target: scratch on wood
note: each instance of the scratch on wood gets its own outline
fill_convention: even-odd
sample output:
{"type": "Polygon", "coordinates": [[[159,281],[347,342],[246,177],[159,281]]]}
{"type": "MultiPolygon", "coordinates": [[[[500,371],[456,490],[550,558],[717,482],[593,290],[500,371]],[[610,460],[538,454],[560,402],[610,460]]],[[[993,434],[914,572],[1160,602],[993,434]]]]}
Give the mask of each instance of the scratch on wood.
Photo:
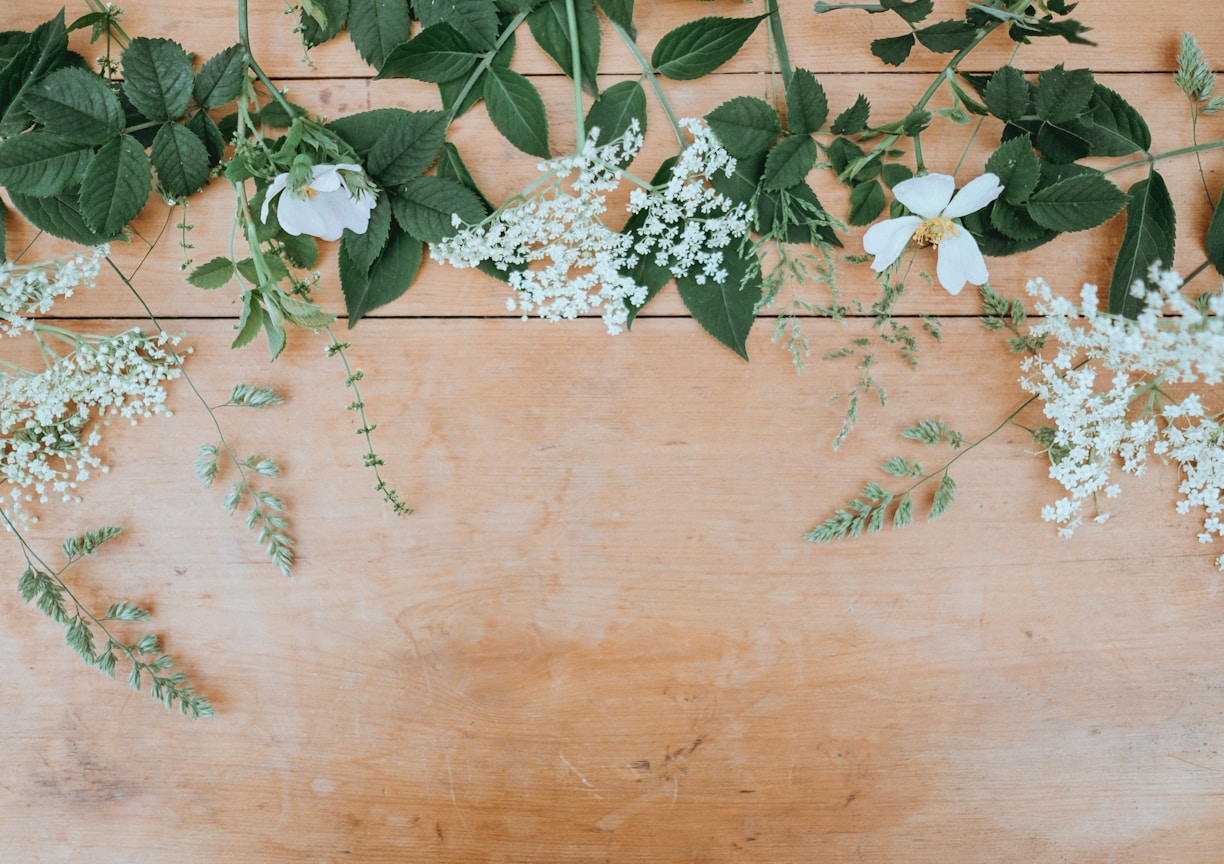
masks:
{"type": "Polygon", "coordinates": [[[559,758],[566,767],[578,777],[582,784],[592,791],[596,798],[602,800],[602,796],[599,795],[598,792],[582,773],[559,751],[559,758]]]}
{"type": "Polygon", "coordinates": [[[454,808],[462,824],[466,827],[466,821],[460,808],[458,807],[453,778],[453,774],[449,757],[449,753],[445,753],[445,760],[448,776],[450,796],[454,808]]]}

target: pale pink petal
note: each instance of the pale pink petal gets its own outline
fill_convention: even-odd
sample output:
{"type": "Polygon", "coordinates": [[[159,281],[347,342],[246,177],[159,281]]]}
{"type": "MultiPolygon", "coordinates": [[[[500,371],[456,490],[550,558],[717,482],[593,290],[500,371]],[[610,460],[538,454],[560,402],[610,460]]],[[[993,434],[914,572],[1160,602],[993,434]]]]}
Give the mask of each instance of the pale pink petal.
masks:
{"type": "Polygon", "coordinates": [[[904,216],[877,223],[871,226],[863,236],[863,248],[867,253],[876,256],[871,268],[880,273],[897,260],[922,221],[918,216],[904,216]]]}
{"type": "Polygon", "coordinates": [[[949,218],[958,218],[981,209],[996,199],[1003,190],[1003,186],[999,182],[999,178],[994,173],[986,173],[974,179],[963,187],[943,210],[943,215],[949,218]]]}
{"type": "Polygon", "coordinates": [[[967,281],[979,286],[987,282],[988,274],[984,260],[975,240],[969,231],[962,226],[957,226],[954,230],[946,234],[938,246],[937,274],[941,285],[952,295],[958,295],[967,281]]]}
{"type": "Polygon", "coordinates": [[[929,174],[919,177],[911,178],[896,184],[893,188],[894,197],[912,212],[924,218],[933,218],[940,215],[951,199],[955,186],[954,177],[942,174],[929,174]]]}
{"type": "Polygon", "coordinates": [[[267,223],[269,207],[271,200],[285,188],[288,182],[289,175],[286,173],[277,175],[267,189],[261,209],[261,221],[267,223]]]}

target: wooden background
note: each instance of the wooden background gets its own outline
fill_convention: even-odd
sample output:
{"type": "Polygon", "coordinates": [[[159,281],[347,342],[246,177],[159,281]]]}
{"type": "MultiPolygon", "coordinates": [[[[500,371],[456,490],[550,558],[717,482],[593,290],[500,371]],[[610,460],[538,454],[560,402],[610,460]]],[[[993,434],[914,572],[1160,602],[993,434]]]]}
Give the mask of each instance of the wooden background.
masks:
{"type": "MultiPolygon", "coordinates": [[[[1022,432],[1007,430],[957,465],[958,503],[939,521],[839,545],[808,545],[801,535],[850,497],[896,452],[927,459],[895,436],[919,418],[939,415],[974,439],[1022,402],[1015,359],[976,323],[973,291],[956,298],[914,279],[900,312],[944,315],[945,345],[924,350],[917,374],[892,358],[879,369],[889,406],[871,406],[841,452],[830,449],[854,369],[815,358],[871,331],[870,321],[806,321],[814,358],[801,376],[760,320],[746,364],[701,333],[669,289],[628,334],[608,338],[597,318],[557,324],[507,316],[502,284],[429,264],[406,297],[363,321],[351,334],[388,479],[418,511],[397,520],[370,490],[338,361],[324,357],[325,338],[297,331],[284,357],[270,366],[261,345],[230,353],[236,296],[188,287],[174,239],[166,236],[135,279],[157,315],[196,349],[188,371],[215,403],[239,380],[280,386],[290,397],[284,408],[222,417],[235,448],[277,457],[286,473],[271,485],[289,501],[299,560],[295,579],[281,579],[249,535],[193,477],[195,449],[211,438],[208,419],[181,384],[171,391],[176,416],[109,430],[104,449],[112,471],[86,484],[82,504],[45,507],[30,540],[51,557],[63,535],[108,522],[128,529],[98,557],[68,572],[75,591],[96,605],[124,597],[152,607],[168,648],[217,707],[216,718],[192,723],[88,669],[62,644],[60,628],[1,591],[0,859],[5,861],[246,862],[1217,862],[1224,859],[1224,694],[1217,548],[1197,544],[1194,519],[1175,516],[1176,474],[1156,462],[1146,477],[1126,480],[1111,521],[1060,541],[1038,511],[1060,494],[1022,432]]],[[[1189,110],[1169,78],[1182,29],[1194,29],[1209,59],[1224,62],[1224,36],[1212,3],[1083,2],[1076,15],[1094,27],[1095,50],[1046,41],[1018,55],[1023,69],[1090,66],[1149,116],[1158,150],[1187,143],[1189,110]]],[[[782,5],[794,62],[816,72],[838,110],[862,90],[890,118],[920,94],[939,60],[884,73],[866,41],[898,32],[896,16],[814,15],[807,0],[782,5]]],[[[306,68],[278,1],[253,9],[256,55],[296,100],[332,117],[379,105],[434,106],[431,88],[401,81],[376,82],[344,39],[313,53],[317,69],[306,68]]],[[[1035,274],[1070,294],[1085,280],[1106,280],[1118,222],[1015,260],[992,262],[992,284],[1013,295],[1035,274]]],[[[168,35],[205,57],[236,40],[230,2],[133,3],[124,21],[129,33],[168,35]]],[[[479,181],[497,199],[532,179],[535,161],[502,144],[477,108],[453,136],[479,181]]],[[[764,29],[714,80],[666,85],[683,114],[699,115],[736,93],[766,93],[764,29]]],[[[112,278],[55,310],[110,332],[142,321],[137,302],[112,278]]],[[[1168,169],[1181,220],[1180,268],[1198,265],[1207,210],[1192,163],[1168,169]]],[[[756,14],[762,3],[638,2],[642,46],[699,14],[756,14]]],[[[220,184],[190,208],[197,262],[225,250],[232,199],[220,184]]],[[[568,85],[524,36],[518,62],[549,96],[558,142],[567,140],[568,85]]],[[[0,0],[6,28],[29,28],[58,10],[56,2],[0,0]]],[[[931,136],[928,165],[951,168],[967,138],[963,128],[931,136]]],[[[876,288],[865,268],[841,267],[845,293],[869,302],[876,288]]],[[[608,33],[606,80],[636,71],[608,33]]],[[[331,256],[324,262],[324,303],[341,307],[331,256]]],[[[1000,36],[973,68],[1004,62],[1012,47],[1000,36]]],[[[24,564],[9,540],[0,555],[14,583],[24,564]]],[[[129,268],[148,250],[136,242],[116,255],[129,268]]],[[[10,217],[10,250],[31,236],[10,217]]],[[[1224,136],[1224,120],[1207,119],[1203,137],[1224,136]]],[[[1221,160],[1209,159],[1209,182],[1219,188],[1221,160]]],[[[656,133],[647,160],[669,145],[656,133]]],[[[139,226],[156,235],[162,214],[139,226]]]]}

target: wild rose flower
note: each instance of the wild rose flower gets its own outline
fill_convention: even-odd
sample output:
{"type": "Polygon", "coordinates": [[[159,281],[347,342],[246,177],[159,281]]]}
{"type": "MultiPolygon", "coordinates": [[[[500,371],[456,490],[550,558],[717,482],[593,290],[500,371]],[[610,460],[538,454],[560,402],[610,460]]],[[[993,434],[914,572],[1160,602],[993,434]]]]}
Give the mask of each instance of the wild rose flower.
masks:
{"type": "Polygon", "coordinates": [[[291,172],[279,174],[271,183],[261,209],[261,220],[267,223],[269,207],[272,199],[287,189],[287,193],[281,196],[277,211],[278,220],[282,228],[291,235],[309,234],[326,241],[336,241],[346,228],[360,235],[367,230],[371,211],[376,205],[375,196],[365,187],[363,170],[360,165],[347,163],[334,165],[313,165],[311,175],[299,188],[291,181],[291,172]],[[350,180],[344,172],[352,172],[358,176],[350,180]]]}
{"type": "Polygon", "coordinates": [[[971,233],[955,220],[981,209],[996,199],[1003,189],[996,174],[986,173],[970,182],[952,197],[956,182],[951,175],[931,174],[899,182],[893,189],[896,199],[914,214],[887,220],[873,225],[862,238],[865,252],[876,256],[871,268],[881,273],[897,260],[911,239],[920,245],[937,246],[937,275],[941,285],[952,295],[957,295],[968,281],[979,287],[987,281],[988,274],[983,257],[971,233]]]}

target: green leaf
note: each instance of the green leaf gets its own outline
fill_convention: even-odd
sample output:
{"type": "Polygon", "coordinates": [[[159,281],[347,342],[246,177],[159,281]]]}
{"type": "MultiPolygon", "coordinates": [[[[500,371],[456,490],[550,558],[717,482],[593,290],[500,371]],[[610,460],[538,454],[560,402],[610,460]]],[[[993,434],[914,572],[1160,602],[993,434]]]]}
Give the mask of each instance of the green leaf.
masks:
{"type": "Polygon", "coordinates": [[[723,103],[706,115],[708,124],[728,153],[737,158],[746,158],[765,152],[776,142],[781,131],[781,124],[776,110],[768,103],[758,98],[749,96],[737,96],[723,103]]]}
{"type": "Polygon", "coordinates": [[[300,17],[302,42],[308,48],[316,47],[334,38],[346,24],[349,10],[349,0],[312,0],[314,15],[309,14],[304,3],[300,17]]]}
{"type": "Polygon", "coordinates": [[[441,83],[466,76],[477,64],[480,56],[470,40],[450,24],[444,21],[428,27],[408,42],[397,45],[390,53],[374,78],[409,78],[434,83],[441,83]]]}
{"type": "Polygon", "coordinates": [[[188,129],[202,141],[208,156],[210,168],[219,165],[225,154],[226,141],[218,126],[207,113],[201,110],[192,114],[185,125],[188,129]]]}
{"type": "Polygon", "coordinates": [[[645,136],[647,128],[647,101],[645,92],[639,80],[620,81],[605,89],[593,103],[585,119],[586,130],[599,129],[595,145],[602,146],[621,139],[636,119],[639,134],[645,136]]]}
{"type": "Polygon", "coordinates": [[[423,27],[430,28],[441,22],[445,22],[464,35],[477,50],[483,52],[493,49],[497,39],[499,26],[496,3],[491,0],[414,0],[413,9],[423,27]]]}
{"type": "Polygon", "coordinates": [[[463,224],[481,223],[485,215],[484,201],[459,181],[439,177],[423,176],[411,182],[404,191],[393,199],[393,210],[396,220],[410,234],[428,243],[436,243],[454,235],[459,229],[452,224],[452,216],[457,214],[463,224]]]}
{"type": "Polygon", "coordinates": [[[238,332],[231,344],[231,349],[236,349],[246,346],[256,337],[262,328],[263,321],[262,312],[256,293],[250,290],[245,290],[242,297],[243,305],[240,316],[235,328],[238,332]]]}
{"type": "Polygon", "coordinates": [[[997,175],[1004,188],[1001,198],[1014,205],[1022,204],[1036,188],[1040,178],[1040,161],[1027,136],[1020,136],[1004,142],[988,159],[985,165],[985,170],[997,175]]]}
{"type": "Polygon", "coordinates": [[[921,44],[929,50],[936,53],[952,53],[967,47],[977,35],[977,28],[962,20],[946,20],[915,31],[914,35],[921,44]]]}
{"type": "Polygon", "coordinates": [[[346,229],[341,238],[342,250],[352,265],[364,275],[368,275],[370,267],[385,247],[390,235],[393,206],[388,196],[380,195],[373,210],[366,231],[360,235],[346,229]]]}
{"type": "Polygon", "coordinates": [[[1034,221],[1025,207],[1011,203],[1005,197],[1001,197],[992,204],[990,212],[990,222],[992,226],[1007,237],[1017,241],[1032,241],[1040,238],[1046,234],[1047,230],[1034,221]]]}
{"type": "Polygon", "coordinates": [[[825,244],[840,248],[843,244],[836,232],[835,221],[821,203],[809,185],[803,183],[789,189],[774,192],[762,188],[756,196],[756,230],[763,235],[779,236],[788,243],[813,245],[825,244]]]}
{"type": "Polygon", "coordinates": [[[1036,146],[1048,162],[1059,163],[1070,163],[1090,155],[1092,148],[1085,134],[1085,125],[1076,120],[1065,126],[1060,126],[1050,123],[1042,123],[1038,129],[1035,138],[1036,146]]]}
{"type": "Polygon", "coordinates": [[[1088,142],[1093,156],[1124,156],[1139,151],[1147,151],[1151,144],[1151,133],[1142,116],[1122,96],[1098,83],[1094,89],[1088,115],[1092,123],[1085,123],[1082,132],[1088,142]]]}
{"type": "Polygon", "coordinates": [[[348,328],[352,328],[363,315],[402,296],[414,280],[423,256],[423,242],[401,231],[394,231],[386,246],[366,273],[349,259],[342,245],[338,258],[341,285],[349,318],[348,328]]]}
{"type": "Polygon", "coordinates": [[[1039,74],[1036,92],[1035,108],[1037,116],[1050,123],[1057,124],[1064,123],[1078,117],[1085,112],[1093,96],[1095,85],[1093,73],[1088,69],[1067,70],[1060,64],[1039,74]]]}
{"type": "Polygon", "coordinates": [[[193,94],[195,102],[203,108],[209,109],[222,107],[238,99],[242,94],[248,74],[246,53],[241,45],[235,44],[225,49],[205,62],[194,79],[193,94]]]}
{"type": "Polygon", "coordinates": [[[327,128],[337,135],[361,157],[365,159],[378,141],[392,125],[403,122],[409,122],[415,112],[399,108],[379,108],[339,118],[328,124],[327,128]]]}
{"type": "Polygon", "coordinates": [[[95,246],[114,239],[116,235],[101,235],[87,226],[81,214],[80,203],[76,194],[68,193],[44,197],[33,197],[9,189],[12,202],[19,212],[34,226],[52,235],[82,245],[95,246]]]}
{"type": "Polygon", "coordinates": [[[131,136],[126,135],[116,138],[101,148],[85,168],[80,190],[81,214],[89,228],[100,235],[117,236],[143,208],[148,199],[152,181],[150,164],[142,146],[131,136]]]}
{"type": "Polygon", "coordinates": [[[384,186],[399,186],[421,175],[434,163],[445,139],[448,122],[447,114],[440,111],[417,111],[398,115],[383,131],[369,151],[366,166],[372,178],[384,186]]]}
{"type": "Polygon", "coordinates": [[[207,181],[210,170],[209,154],[203,142],[183,125],[172,123],[165,123],[159,128],[149,154],[160,185],[172,198],[184,198],[195,192],[207,181]]]}
{"type": "Polygon", "coordinates": [[[411,24],[407,0],[350,0],[347,24],[350,39],[363,59],[373,68],[380,69],[395,46],[409,39],[411,24]]]}
{"type": "Polygon", "coordinates": [[[852,106],[841,112],[834,122],[830,131],[835,135],[850,135],[858,133],[866,127],[870,112],[870,102],[861,92],[852,106]]]}
{"type": "Polygon", "coordinates": [[[1135,318],[1143,309],[1145,301],[1132,295],[1129,290],[1135,281],[1144,280],[1151,265],[1159,261],[1166,267],[1172,266],[1176,239],[1176,216],[1174,206],[1166,185],[1160,174],[1153,169],[1147,179],[1135,183],[1128,192],[1126,228],[1112,274],[1107,308],[1109,312],[1135,318]]]}
{"type": "Polygon", "coordinates": [[[336,320],[337,315],[325,311],[315,304],[283,292],[267,295],[274,299],[285,319],[297,326],[313,330],[318,330],[331,324],[336,320]]]}
{"type": "Polygon", "coordinates": [[[730,247],[723,250],[727,279],[720,283],[708,281],[700,285],[695,274],[675,279],[680,295],[694,319],[711,335],[747,361],[746,340],[755,318],[755,312],[763,287],[759,261],[754,253],[730,247]]]}
{"type": "Polygon", "coordinates": [[[484,88],[484,100],[490,120],[498,130],[513,146],[526,153],[544,159],[551,158],[548,140],[549,129],[547,115],[543,100],[532,81],[512,70],[492,67],[484,88]]]}
{"type": "Polygon", "coordinates": [[[47,132],[33,131],[0,141],[0,185],[12,192],[39,197],[56,195],[78,184],[93,151],[92,146],[47,132]]]}
{"type": "Polygon", "coordinates": [[[486,214],[494,209],[492,204],[486,196],[482,193],[453,143],[447,141],[443,147],[436,166],[436,176],[457,181],[462,184],[478,196],[486,208],[486,214]]]}
{"type": "Polygon", "coordinates": [[[64,68],[51,73],[25,94],[25,105],[36,120],[44,125],[46,131],[76,141],[92,144],[100,144],[121,133],[125,124],[125,114],[118,98],[108,85],[97,75],[80,68],[64,68]]]}
{"type": "Polygon", "coordinates": [[[901,66],[909,56],[915,43],[915,36],[911,32],[900,36],[875,39],[871,43],[870,47],[871,53],[887,65],[896,66],[901,66]]]}
{"type": "Polygon", "coordinates": [[[860,183],[853,188],[850,195],[850,210],[847,221],[853,226],[863,226],[871,224],[883,211],[886,201],[884,190],[880,183],[875,180],[860,183]]]}
{"type": "Polygon", "coordinates": [[[1209,226],[1206,239],[1206,254],[1218,273],[1224,275],[1224,194],[1217,197],[1216,205],[1209,226]]]}
{"type": "MultiPolygon", "coordinates": [[[[490,71],[486,68],[478,73],[476,79],[469,88],[467,78],[456,79],[438,84],[438,88],[444,109],[452,113],[456,117],[461,116],[483,98],[484,87],[490,71]],[[462,94],[463,100],[462,104],[455,104],[462,94]]],[[[508,68],[514,56],[516,44],[514,31],[507,31],[506,36],[490,65],[499,68],[508,68]]]]}
{"type": "Polygon", "coordinates": [[[531,34],[537,43],[560,67],[565,74],[572,79],[576,76],[573,67],[573,51],[567,11],[567,2],[573,2],[577,32],[582,86],[585,91],[593,95],[599,94],[597,78],[601,45],[599,20],[593,5],[593,0],[545,0],[528,15],[527,21],[531,34]]]}
{"type": "MultiPolygon", "coordinates": [[[[621,269],[623,274],[633,279],[636,284],[643,286],[647,289],[646,297],[640,305],[626,304],[629,308],[628,325],[630,329],[639,311],[656,296],[662,288],[672,280],[670,269],[656,263],[654,254],[639,256],[634,267],[621,269]]],[[[671,172],[679,160],[679,156],[673,155],[662,161],[651,180],[651,185],[657,187],[666,183],[671,176],[671,172]]],[[[644,210],[631,215],[622,229],[621,233],[631,238],[631,243],[635,243],[639,232],[647,217],[644,210]]]]}
{"type": "Polygon", "coordinates": [[[682,24],[665,34],[656,45],[651,57],[651,65],[660,75],[675,80],[693,80],[709,74],[735,55],[767,15],[741,18],[706,17],[682,24]]]}
{"type": "Polygon", "coordinates": [[[815,134],[821,130],[828,118],[829,109],[827,97],[823,88],[811,72],[802,68],[795,68],[786,91],[787,121],[788,130],[794,134],[806,135],[815,134]]]}
{"type": "Polygon", "coordinates": [[[1127,202],[1127,195],[1097,171],[1073,176],[1041,189],[1029,198],[1029,213],[1038,224],[1057,232],[1072,232],[1090,229],[1104,223],[1118,213],[1127,202]]]}
{"type": "Polygon", "coordinates": [[[983,95],[986,107],[992,115],[1006,122],[1018,123],[1028,114],[1032,91],[1032,87],[1019,69],[1008,65],[997,70],[990,78],[983,95]]]}
{"type": "Polygon", "coordinates": [[[282,231],[277,236],[277,240],[285,256],[294,267],[305,269],[313,268],[318,264],[319,251],[318,241],[312,235],[291,235],[282,231]]]}
{"type": "Polygon", "coordinates": [[[931,14],[933,10],[933,0],[881,0],[880,5],[886,10],[895,12],[907,22],[912,24],[919,23],[931,14]]]}
{"type": "Polygon", "coordinates": [[[123,91],[134,107],[148,120],[161,121],[177,119],[186,113],[193,90],[194,76],[191,62],[185,50],[176,42],[163,38],[134,37],[121,57],[124,76],[123,91]]]}
{"type": "Polygon", "coordinates": [[[49,72],[65,64],[68,57],[68,40],[62,8],[57,15],[37,27],[0,71],[0,138],[16,135],[28,127],[30,118],[24,103],[24,95],[49,72]]]}
{"type": "Polygon", "coordinates": [[[216,290],[229,283],[236,273],[234,263],[230,258],[218,256],[205,263],[194,268],[187,278],[188,282],[198,288],[205,290],[216,290]]]}
{"type": "Polygon", "coordinates": [[[815,141],[809,136],[790,136],[780,140],[766,158],[763,180],[764,189],[776,190],[787,189],[805,181],[808,174],[815,166],[818,156],[818,148],[815,141]]]}
{"type": "Polygon", "coordinates": [[[596,0],[597,5],[604,13],[610,22],[624,30],[632,38],[636,38],[637,33],[633,23],[634,0],[596,0]]]}

